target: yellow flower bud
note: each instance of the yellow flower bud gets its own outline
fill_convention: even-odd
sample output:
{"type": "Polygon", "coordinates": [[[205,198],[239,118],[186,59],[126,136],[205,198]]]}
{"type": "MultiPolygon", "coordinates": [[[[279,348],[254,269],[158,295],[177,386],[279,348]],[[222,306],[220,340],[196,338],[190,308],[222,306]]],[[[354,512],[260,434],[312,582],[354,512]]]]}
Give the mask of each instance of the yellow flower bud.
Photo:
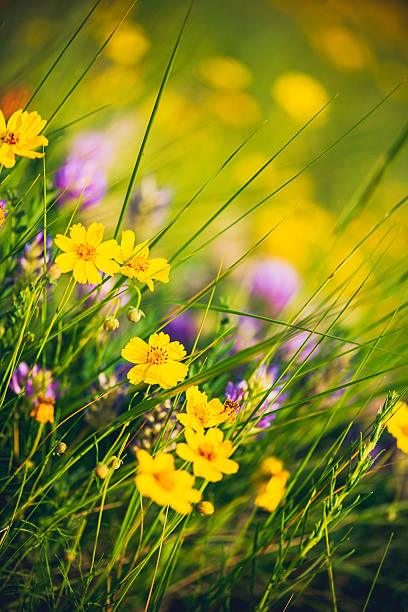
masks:
{"type": "Polygon", "coordinates": [[[58,454],[64,454],[67,449],[67,447],[66,443],[62,442],[60,442],[56,445],[55,450],[55,452],[58,454]]]}
{"type": "Polygon", "coordinates": [[[103,480],[107,477],[109,473],[109,469],[107,465],[102,463],[100,463],[96,466],[95,471],[95,473],[98,478],[102,480],[103,480]]]}
{"type": "Polygon", "coordinates": [[[212,515],[214,512],[214,507],[212,503],[208,501],[201,501],[196,505],[196,509],[200,514],[207,515],[212,515]]]}
{"type": "Polygon", "coordinates": [[[145,316],[142,310],[139,309],[132,306],[128,308],[127,316],[128,320],[135,323],[139,322],[141,318],[145,316]]]}
{"type": "Polygon", "coordinates": [[[104,324],[104,330],[107,331],[115,331],[119,326],[119,320],[112,316],[109,316],[105,319],[104,324]]]}

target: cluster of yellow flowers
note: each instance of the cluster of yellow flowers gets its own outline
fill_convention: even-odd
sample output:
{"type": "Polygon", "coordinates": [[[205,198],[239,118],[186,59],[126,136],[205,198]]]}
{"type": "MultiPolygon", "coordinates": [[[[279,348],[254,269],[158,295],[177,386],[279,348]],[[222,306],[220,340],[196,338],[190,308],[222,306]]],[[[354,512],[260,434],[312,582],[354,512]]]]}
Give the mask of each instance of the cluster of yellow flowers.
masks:
{"type": "Polygon", "coordinates": [[[123,231],[120,246],[115,239],[103,241],[104,228],[103,224],[94,222],[86,229],[80,222],[70,227],[70,237],[58,233],[54,243],[64,252],[56,257],[56,262],[62,273],[72,272],[75,280],[79,283],[99,284],[102,280],[100,271],[112,276],[118,272],[130,278],[146,283],[150,290],[154,290],[154,280],[168,283],[170,266],[164,258],[149,258],[148,241],[135,245],[135,233],[131,230],[123,231]]]}

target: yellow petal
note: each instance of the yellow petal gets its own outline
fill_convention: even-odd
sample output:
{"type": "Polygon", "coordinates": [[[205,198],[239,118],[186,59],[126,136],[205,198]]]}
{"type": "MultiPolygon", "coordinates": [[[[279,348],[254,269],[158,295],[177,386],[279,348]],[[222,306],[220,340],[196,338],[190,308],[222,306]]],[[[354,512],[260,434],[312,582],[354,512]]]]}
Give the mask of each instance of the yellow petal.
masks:
{"type": "Polygon", "coordinates": [[[82,223],[80,223],[73,225],[70,229],[70,235],[72,240],[77,244],[84,244],[86,241],[86,230],[82,223]]]}
{"type": "Polygon", "coordinates": [[[55,262],[60,269],[62,273],[66,273],[72,271],[75,265],[78,260],[77,254],[69,253],[64,253],[57,256],[55,262]]]}
{"type": "Polygon", "coordinates": [[[149,350],[147,343],[138,337],[133,337],[122,350],[121,354],[123,358],[133,363],[145,363],[148,350],[149,350]]]}
{"type": "Polygon", "coordinates": [[[58,248],[66,252],[76,252],[76,246],[73,240],[70,238],[66,236],[58,233],[54,241],[58,248]]]}
{"type": "Polygon", "coordinates": [[[96,250],[98,254],[106,258],[111,259],[117,258],[120,252],[120,247],[115,239],[111,239],[103,242],[99,244],[96,250]]]}
{"type": "Polygon", "coordinates": [[[79,259],[77,259],[73,269],[73,275],[75,280],[79,283],[83,284],[88,282],[88,280],[86,268],[86,264],[85,260],[79,259]]]}
{"type": "Polygon", "coordinates": [[[122,232],[121,248],[124,258],[123,264],[133,255],[133,249],[135,241],[135,233],[131,230],[126,230],[122,232]]]}
{"type": "Polygon", "coordinates": [[[104,231],[104,227],[102,223],[98,223],[94,222],[88,227],[86,239],[88,243],[96,247],[102,242],[104,231]]]}
{"type": "Polygon", "coordinates": [[[102,279],[100,274],[95,265],[92,261],[86,261],[86,273],[88,280],[89,284],[97,284],[101,283],[102,279]]]}
{"type": "Polygon", "coordinates": [[[148,369],[147,365],[141,364],[140,365],[136,365],[129,371],[127,375],[129,382],[135,385],[137,385],[143,382],[145,382],[146,373],[148,369]]]}
{"type": "Polygon", "coordinates": [[[95,265],[103,272],[111,276],[118,272],[119,268],[119,264],[112,260],[99,255],[95,259],[95,265]]]}

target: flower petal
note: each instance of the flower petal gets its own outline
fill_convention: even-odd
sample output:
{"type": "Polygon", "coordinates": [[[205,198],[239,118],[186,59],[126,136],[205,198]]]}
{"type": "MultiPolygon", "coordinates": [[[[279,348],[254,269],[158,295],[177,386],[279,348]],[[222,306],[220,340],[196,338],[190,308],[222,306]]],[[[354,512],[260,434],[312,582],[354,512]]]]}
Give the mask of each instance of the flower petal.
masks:
{"type": "Polygon", "coordinates": [[[78,283],[83,284],[88,282],[87,277],[86,265],[86,261],[82,259],[77,259],[73,269],[73,274],[74,278],[78,283]]]}
{"type": "Polygon", "coordinates": [[[57,264],[60,269],[62,273],[66,273],[72,271],[78,260],[77,255],[72,253],[62,253],[56,257],[55,263],[57,264]]]}
{"type": "Polygon", "coordinates": [[[122,357],[128,361],[138,364],[147,362],[146,361],[147,352],[149,351],[147,343],[138,337],[133,337],[122,350],[121,353],[122,357]]]}
{"type": "Polygon", "coordinates": [[[102,242],[104,231],[104,227],[102,223],[98,223],[94,222],[89,227],[87,231],[86,240],[91,246],[97,247],[102,242]]]}

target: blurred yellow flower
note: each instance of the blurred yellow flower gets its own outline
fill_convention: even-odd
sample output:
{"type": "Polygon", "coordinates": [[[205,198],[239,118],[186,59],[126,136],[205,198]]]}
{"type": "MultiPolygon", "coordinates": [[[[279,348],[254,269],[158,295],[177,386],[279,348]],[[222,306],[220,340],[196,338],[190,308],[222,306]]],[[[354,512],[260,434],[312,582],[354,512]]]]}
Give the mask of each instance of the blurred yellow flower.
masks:
{"type": "Polygon", "coordinates": [[[257,100],[247,93],[242,91],[215,91],[208,97],[208,105],[217,116],[225,123],[230,126],[238,128],[250,126],[261,119],[261,113],[257,100]]]}
{"type": "Polygon", "coordinates": [[[105,54],[119,64],[130,65],[134,65],[138,63],[146,53],[150,47],[150,42],[141,25],[127,22],[116,32],[106,49],[105,54]]]}
{"type": "Polygon", "coordinates": [[[33,151],[36,147],[49,145],[46,137],[40,134],[47,122],[41,119],[40,115],[35,111],[29,113],[20,109],[11,116],[6,125],[5,118],[0,109],[0,163],[7,168],[11,168],[16,164],[15,155],[26,157],[31,159],[43,157],[43,153],[33,151]]]}
{"type": "Polygon", "coordinates": [[[397,447],[405,453],[408,453],[408,405],[402,401],[398,401],[394,407],[392,416],[387,420],[387,428],[390,434],[396,439],[397,447]]]}
{"type": "Polygon", "coordinates": [[[223,405],[219,399],[215,398],[209,401],[206,392],[200,392],[198,386],[190,386],[186,392],[186,413],[181,413],[176,416],[184,427],[190,427],[197,431],[202,431],[202,428],[213,427],[227,421],[232,422],[235,420],[235,411],[233,414],[223,405]]]}
{"type": "Polygon", "coordinates": [[[366,42],[357,36],[357,34],[346,28],[339,25],[319,30],[319,32],[312,36],[312,39],[323,52],[325,58],[327,57],[338,69],[348,71],[362,70],[370,64],[373,58],[370,50],[366,42]]]}
{"type": "Polygon", "coordinates": [[[136,364],[127,374],[129,380],[132,384],[137,385],[142,382],[151,385],[157,384],[162,388],[167,389],[173,387],[185,378],[188,372],[188,365],[179,362],[186,356],[183,345],[176,341],[170,342],[170,336],[162,332],[150,335],[148,344],[139,337],[132,338],[121,352],[122,357],[132,363],[136,364]]]}
{"type": "Polygon", "coordinates": [[[142,495],[148,497],[161,506],[169,506],[181,514],[189,514],[192,510],[192,503],[198,503],[202,496],[201,492],[193,488],[195,479],[194,476],[185,471],[175,469],[173,456],[166,453],[159,453],[153,457],[145,450],[137,450],[138,468],[138,473],[135,478],[136,487],[142,495]]]}
{"type": "Polygon", "coordinates": [[[54,401],[55,401],[53,397],[47,397],[40,395],[38,395],[35,401],[33,410],[30,412],[30,416],[34,417],[37,421],[43,424],[49,422],[54,424],[54,401]]]}
{"type": "Polygon", "coordinates": [[[185,438],[187,443],[178,443],[176,450],[177,453],[182,459],[193,462],[193,471],[196,476],[201,477],[212,482],[218,481],[222,479],[224,474],[232,474],[237,472],[239,468],[238,463],[228,458],[235,450],[230,440],[223,440],[224,434],[219,428],[211,428],[205,434],[203,430],[195,432],[192,428],[185,428],[185,438]]]}
{"type": "MultiPolygon", "coordinates": [[[[325,89],[317,80],[306,74],[298,72],[287,72],[280,75],[272,85],[271,90],[272,94],[277,102],[285,112],[295,120],[304,123],[309,119],[322,107],[327,103],[329,98],[325,89]]],[[[315,126],[322,123],[322,119],[327,112],[327,108],[320,115],[319,121],[315,121],[310,125],[315,126]]]]}
{"type": "Polygon", "coordinates": [[[215,509],[213,504],[209,501],[201,501],[197,504],[196,509],[200,514],[207,515],[211,515],[214,513],[215,509]]]}
{"type": "Polygon", "coordinates": [[[53,242],[65,253],[58,255],[55,262],[59,267],[62,273],[73,271],[74,279],[79,283],[84,283],[99,284],[102,280],[99,270],[109,275],[115,274],[119,269],[119,265],[113,260],[119,248],[116,240],[110,240],[102,242],[104,231],[104,226],[100,223],[92,223],[87,230],[81,223],[73,225],[70,229],[70,238],[64,235],[58,234],[53,242]]]}
{"type": "Polygon", "coordinates": [[[257,496],[255,500],[255,504],[271,512],[275,510],[283,496],[286,488],[286,484],[290,476],[289,472],[283,469],[283,462],[273,457],[271,457],[264,460],[259,471],[254,480],[257,491],[257,496]]]}
{"type": "Polygon", "coordinates": [[[135,233],[131,230],[122,231],[122,241],[116,259],[121,264],[119,271],[127,277],[136,279],[140,282],[146,283],[150,290],[154,292],[154,285],[153,281],[156,280],[165,283],[169,283],[169,276],[170,266],[165,258],[156,258],[150,259],[149,254],[148,241],[135,245],[135,233]]]}
{"type": "Polygon", "coordinates": [[[250,83],[253,78],[249,69],[246,65],[234,58],[225,56],[214,56],[201,61],[198,67],[198,76],[205,82],[216,89],[233,91],[246,88],[250,83]]]}

